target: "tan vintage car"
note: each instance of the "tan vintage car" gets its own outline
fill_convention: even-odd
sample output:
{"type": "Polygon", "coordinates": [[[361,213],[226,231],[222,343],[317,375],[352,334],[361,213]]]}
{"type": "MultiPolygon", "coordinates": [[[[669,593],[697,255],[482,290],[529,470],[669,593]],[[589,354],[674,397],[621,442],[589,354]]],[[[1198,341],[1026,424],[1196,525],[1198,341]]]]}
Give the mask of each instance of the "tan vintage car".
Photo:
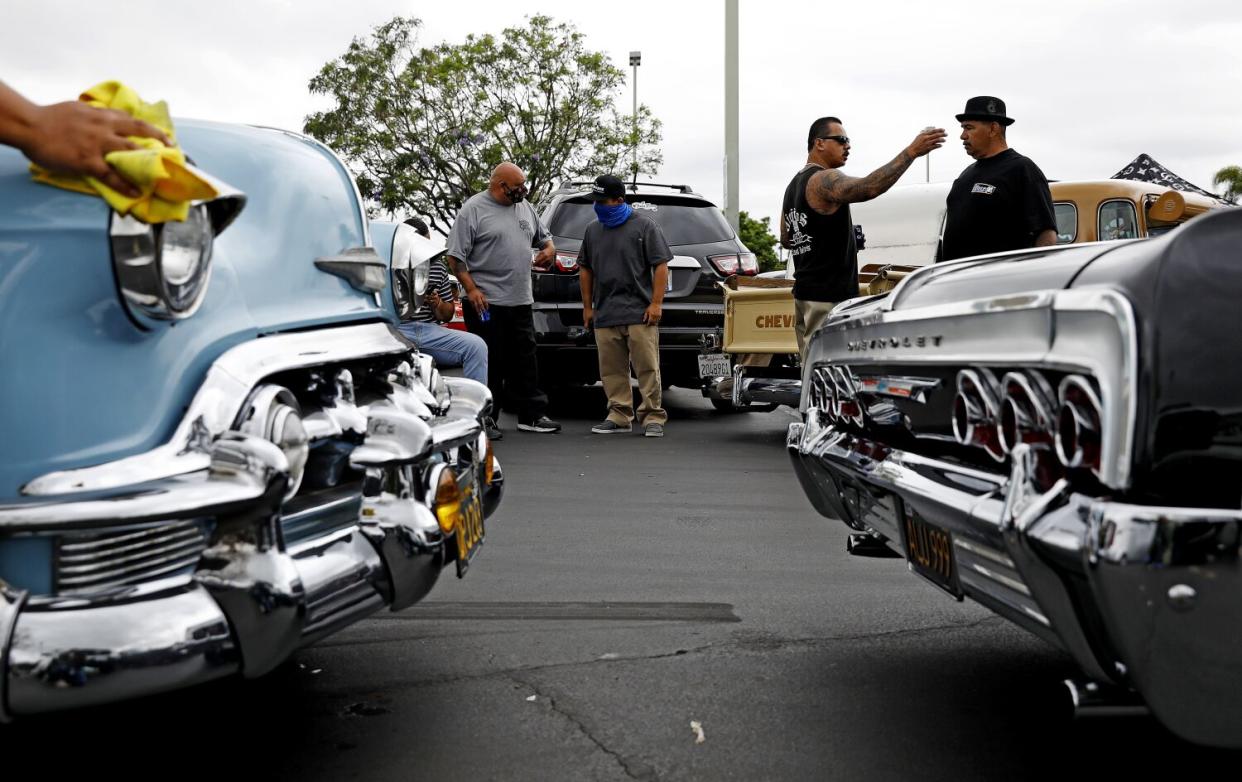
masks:
{"type": "MultiPolygon", "coordinates": [[[[724,330],[719,346],[709,345],[700,362],[704,374],[717,377],[703,392],[718,406],[741,410],[769,409],[776,404],[797,405],[801,389],[792,293],[792,274],[782,278],[730,277],[723,285],[725,304],[724,330]]],[[[1223,204],[1201,195],[1168,189],[1152,183],[1111,179],[1095,181],[1068,181],[1051,183],[1059,244],[1144,238],[1158,235],[1223,204]]],[[[856,206],[854,218],[865,230],[869,247],[860,257],[859,296],[884,294],[910,273],[934,260],[938,228],[942,226],[949,183],[898,187],[877,201],[856,206]],[[884,263],[886,256],[902,263],[884,263]]]]}

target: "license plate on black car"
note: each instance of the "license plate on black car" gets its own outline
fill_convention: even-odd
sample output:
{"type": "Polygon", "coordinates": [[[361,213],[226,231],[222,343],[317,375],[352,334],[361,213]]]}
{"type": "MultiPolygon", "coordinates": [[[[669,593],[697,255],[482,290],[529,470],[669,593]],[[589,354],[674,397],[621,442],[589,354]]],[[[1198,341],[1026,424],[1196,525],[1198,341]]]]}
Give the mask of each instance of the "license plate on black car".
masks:
{"type": "Polygon", "coordinates": [[[909,566],[914,571],[960,600],[963,595],[959,584],[952,538],[948,531],[928,522],[905,502],[899,502],[899,519],[904,546],[909,566]]]}

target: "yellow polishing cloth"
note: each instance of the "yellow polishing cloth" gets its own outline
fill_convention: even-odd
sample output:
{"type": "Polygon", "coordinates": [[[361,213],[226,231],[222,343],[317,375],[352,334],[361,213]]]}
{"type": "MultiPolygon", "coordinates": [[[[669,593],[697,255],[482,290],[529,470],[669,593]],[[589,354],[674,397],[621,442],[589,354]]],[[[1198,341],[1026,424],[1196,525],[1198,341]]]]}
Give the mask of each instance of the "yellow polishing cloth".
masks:
{"type": "Polygon", "coordinates": [[[35,180],[58,187],[101,197],[120,214],[133,216],[148,223],[161,223],[171,220],[182,221],[187,217],[190,201],[215,198],[218,194],[215,188],[187,166],[184,154],[176,144],[172,123],[165,101],[147,104],[130,88],[118,82],[112,81],[99,84],[83,93],[79,99],[94,106],[119,110],[159,128],[173,141],[173,146],[166,146],[155,138],[129,137],[139,149],[112,151],[105,156],[105,161],[141,192],[135,199],[122,195],[93,177],[54,173],[33,163],[30,167],[35,180]]]}

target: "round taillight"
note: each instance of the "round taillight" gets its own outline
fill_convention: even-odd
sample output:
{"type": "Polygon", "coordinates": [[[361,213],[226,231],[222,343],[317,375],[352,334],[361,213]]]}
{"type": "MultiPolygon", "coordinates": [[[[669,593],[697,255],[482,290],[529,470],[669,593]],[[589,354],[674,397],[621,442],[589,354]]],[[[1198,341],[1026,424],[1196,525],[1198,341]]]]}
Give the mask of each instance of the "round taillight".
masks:
{"type": "Polygon", "coordinates": [[[1058,459],[1067,467],[1085,467],[1097,471],[1100,465],[1101,429],[1101,405],[1089,382],[1081,376],[1069,376],[1062,382],[1059,392],[1061,403],[1058,414],[1056,444],[1058,459]]]}
{"type": "Polygon", "coordinates": [[[1054,440],[1053,394],[1042,377],[1033,373],[1012,372],[1005,375],[1002,381],[1004,395],[996,428],[996,432],[1001,449],[1007,454],[1022,443],[1046,447],[1054,440]]]}

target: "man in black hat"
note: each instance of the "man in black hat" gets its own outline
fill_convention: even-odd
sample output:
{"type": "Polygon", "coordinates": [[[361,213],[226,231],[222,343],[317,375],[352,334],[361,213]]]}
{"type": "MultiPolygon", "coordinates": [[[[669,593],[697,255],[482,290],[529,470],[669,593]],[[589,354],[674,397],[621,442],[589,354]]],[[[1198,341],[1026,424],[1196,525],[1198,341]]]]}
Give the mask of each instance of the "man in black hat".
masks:
{"type": "Polygon", "coordinates": [[[968,155],[977,160],[955,180],[947,199],[947,214],[940,260],[951,260],[983,254],[1056,244],[1055,218],[1048,183],[1041,170],[1029,159],[1008,148],[1005,129],[1015,121],[1007,116],[1004,102],[992,96],[979,96],[968,99],[964,112],[955,116],[963,128],[960,138],[968,155]]]}
{"type": "Polygon", "coordinates": [[[662,437],[668,416],[663,408],[659,361],[659,324],[672,254],[659,225],[648,216],[635,211],[625,202],[623,181],[612,175],[598,176],[585,196],[593,201],[597,220],[586,227],[578,257],[584,326],[594,327],[601,381],[608,399],[607,419],[592,427],[592,433],[607,434],[630,432],[635,414],[630,383],[630,364],[639,383],[641,402],[636,415],[646,437],[662,437]]]}

